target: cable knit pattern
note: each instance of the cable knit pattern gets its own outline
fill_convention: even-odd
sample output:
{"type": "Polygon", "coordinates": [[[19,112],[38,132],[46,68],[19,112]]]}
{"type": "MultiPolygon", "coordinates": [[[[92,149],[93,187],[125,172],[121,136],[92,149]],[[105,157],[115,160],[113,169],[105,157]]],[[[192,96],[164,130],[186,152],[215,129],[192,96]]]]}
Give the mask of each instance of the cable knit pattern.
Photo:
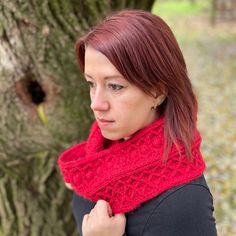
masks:
{"type": "Polygon", "coordinates": [[[160,118],[145,128],[137,132],[128,140],[122,142],[116,141],[110,141],[110,146],[104,150],[104,144],[109,142],[109,140],[104,139],[96,122],[93,124],[88,141],[74,146],[62,153],[58,160],[58,164],[65,181],[65,182],[70,183],[76,193],[94,202],[102,199],[109,202],[114,213],[125,213],[134,210],[144,202],[175,186],[186,183],[202,175],[205,168],[205,164],[200,151],[201,137],[198,131],[196,131],[196,138],[192,145],[193,160],[192,161],[187,158],[183,145],[179,142],[179,150],[173,145],[168,156],[167,162],[162,162],[162,156],[164,148],[164,118],[160,118]]]}

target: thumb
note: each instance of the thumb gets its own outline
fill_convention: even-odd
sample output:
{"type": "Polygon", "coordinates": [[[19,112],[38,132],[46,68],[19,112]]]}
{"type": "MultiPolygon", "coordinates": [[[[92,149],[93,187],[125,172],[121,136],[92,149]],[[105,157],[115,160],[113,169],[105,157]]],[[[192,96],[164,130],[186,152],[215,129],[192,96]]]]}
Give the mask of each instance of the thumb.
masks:
{"type": "Polygon", "coordinates": [[[121,213],[117,213],[119,214],[116,214],[113,216],[114,220],[122,224],[125,224],[126,220],[125,214],[121,213]]]}
{"type": "Polygon", "coordinates": [[[112,215],[112,210],[110,205],[111,204],[107,203],[107,208],[109,217],[112,217],[113,213],[112,215]]]}

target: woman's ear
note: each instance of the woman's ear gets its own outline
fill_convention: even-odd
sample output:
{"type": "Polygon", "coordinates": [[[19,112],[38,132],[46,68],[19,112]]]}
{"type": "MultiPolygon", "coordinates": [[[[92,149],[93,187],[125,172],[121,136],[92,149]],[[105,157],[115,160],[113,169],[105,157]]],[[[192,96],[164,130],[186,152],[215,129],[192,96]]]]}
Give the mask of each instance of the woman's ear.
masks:
{"type": "Polygon", "coordinates": [[[157,95],[153,101],[153,107],[152,105],[151,110],[154,110],[155,109],[162,104],[166,97],[166,95],[162,94],[158,95],[157,95]]]}
{"type": "Polygon", "coordinates": [[[151,93],[152,93],[153,97],[157,98],[158,97],[161,95],[163,95],[167,96],[168,92],[168,91],[167,87],[163,84],[164,83],[158,82],[158,86],[154,89],[153,89],[151,93]]]}
{"type": "Polygon", "coordinates": [[[166,95],[162,94],[158,96],[156,98],[155,97],[154,106],[155,109],[162,104],[166,97],[166,95]]]}
{"type": "Polygon", "coordinates": [[[155,102],[155,107],[159,106],[165,99],[167,97],[167,93],[168,93],[167,89],[163,84],[159,82],[158,90],[152,92],[153,95],[155,99],[154,104],[155,102]]]}

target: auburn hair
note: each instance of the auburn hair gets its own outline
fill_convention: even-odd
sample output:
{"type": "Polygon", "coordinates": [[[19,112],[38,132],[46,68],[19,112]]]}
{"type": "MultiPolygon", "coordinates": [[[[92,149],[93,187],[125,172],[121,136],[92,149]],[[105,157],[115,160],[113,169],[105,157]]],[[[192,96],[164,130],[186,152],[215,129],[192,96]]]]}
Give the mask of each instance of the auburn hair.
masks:
{"type": "Polygon", "coordinates": [[[157,109],[159,113],[165,117],[165,144],[164,155],[166,158],[173,143],[178,146],[179,141],[183,143],[188,156],[191,157],[191,144],[195,137],[197,109],[197,103],[187,71],[186,64],[179,46],[169,26],[158,16],[142,10],[122,10],[112,14],[107,17],[100,23],[94,27],[84,36],[79,39],[76,44],[76,53],[81,70],[84,72],[84,62],[86,46],[90,46],[105,55],[123,76],[131,83],[135,85],[147,94],[154,95],[150,92],[156,89],[157,92],[167,95],[164,101],[157,109]]]}

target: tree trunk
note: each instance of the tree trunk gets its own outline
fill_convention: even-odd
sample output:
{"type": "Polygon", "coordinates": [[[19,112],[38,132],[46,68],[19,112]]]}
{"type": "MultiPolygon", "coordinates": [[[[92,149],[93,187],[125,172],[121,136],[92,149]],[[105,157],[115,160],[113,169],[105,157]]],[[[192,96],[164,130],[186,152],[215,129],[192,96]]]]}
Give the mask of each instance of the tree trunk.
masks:
{"type": "Polygon", "coordinates": [[[211,16],[210,21],[212,26],[214,26],[216,21],[216,14],[217,8],[216,4],[217,6],[217,1],[216,0],[212,0],[211,7],[211,16]]]}
{"type": "Polygon", "coordinates": [[[70,208],[71,192],[66,189],[58,171],[56,163],[59,153],[66,148],[86,138],[90,124],[92,120],[92,115],[89,109],[89,99],[87,89],[81,78],[75,58],[74,51],[74,44],[77,37],[85,32],[89,26],[93,25],[109,12],[114,9],[120,9],[125,7],[146,9],[150,10],[154,1],[138,0],[129,1],[107,0],[27,0],[0,0],[0,135],[0,236],[53,236],[77,235],[70,208]]]}

